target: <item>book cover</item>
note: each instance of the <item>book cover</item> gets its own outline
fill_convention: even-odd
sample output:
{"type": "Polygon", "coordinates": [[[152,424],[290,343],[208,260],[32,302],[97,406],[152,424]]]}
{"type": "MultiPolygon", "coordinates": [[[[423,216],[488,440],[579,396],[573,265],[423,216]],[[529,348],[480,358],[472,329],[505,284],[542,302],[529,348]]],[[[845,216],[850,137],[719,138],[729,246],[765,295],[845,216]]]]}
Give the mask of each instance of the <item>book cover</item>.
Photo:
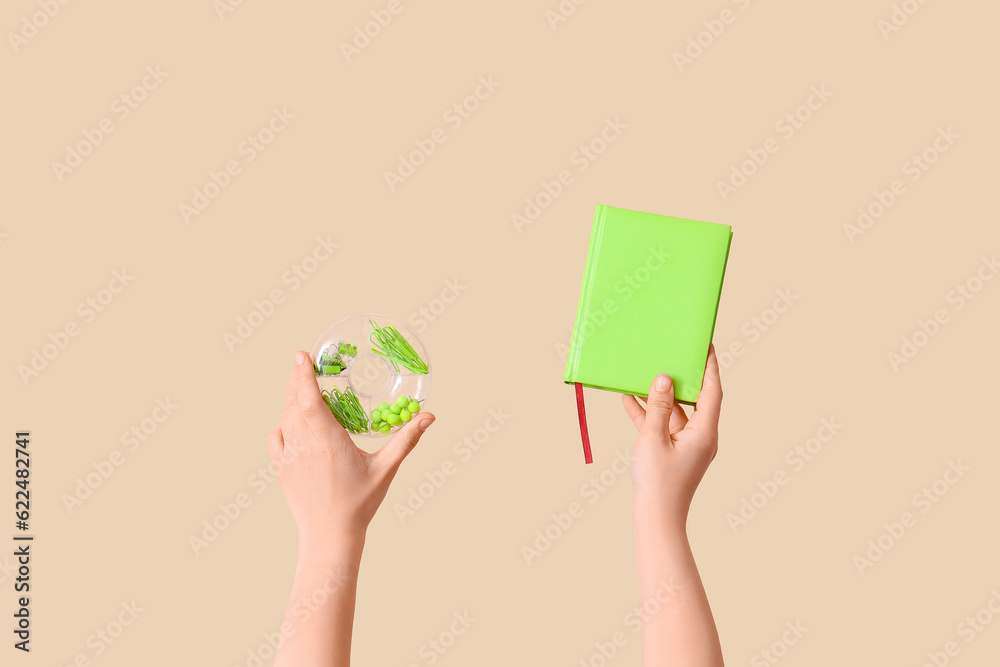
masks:
{"type": "Polygon", "coordinates": [[[700,393],[708,350],[713,335],[732,235],[731,226],[598,205],[596,209],[575,326],[567,359],[564,382],[645,397],[656,374],[665,373],[673,377],[676,401],[693,405],[700,393]]]}

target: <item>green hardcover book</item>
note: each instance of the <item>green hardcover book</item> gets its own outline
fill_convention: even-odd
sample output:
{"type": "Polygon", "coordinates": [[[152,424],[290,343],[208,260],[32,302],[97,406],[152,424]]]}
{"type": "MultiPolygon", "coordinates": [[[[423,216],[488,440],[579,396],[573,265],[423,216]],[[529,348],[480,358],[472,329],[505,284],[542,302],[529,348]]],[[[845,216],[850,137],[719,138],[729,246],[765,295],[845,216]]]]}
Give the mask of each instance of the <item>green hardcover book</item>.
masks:
{"type": "Polygon", "coordinates": [[[596,210],[576,321],[566,366],[564,382],[576,385],[586,460],[591,462],[582,401],[582,386],[644,396],[657,373],[666,373],[673,377],[676,401],[693,405],[700,393],[709,346],[712,340],[732,235],[731,226],[598,205],[596,210]]]}

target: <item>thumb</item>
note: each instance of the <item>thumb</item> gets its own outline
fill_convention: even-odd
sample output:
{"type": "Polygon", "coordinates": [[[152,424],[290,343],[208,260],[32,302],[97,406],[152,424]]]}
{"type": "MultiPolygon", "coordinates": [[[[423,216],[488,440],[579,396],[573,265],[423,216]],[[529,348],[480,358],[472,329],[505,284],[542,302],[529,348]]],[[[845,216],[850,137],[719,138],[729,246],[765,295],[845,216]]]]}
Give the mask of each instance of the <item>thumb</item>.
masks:
{"type": "Polygon", "coordinates": [[[381,458],[386,468],[393,474],[409,453],[414,449],[424,432],[436,418],[432,413],[421,412],[413,416],[410,422],[397,432],[379,452],[377,456],[381,458]]]}
{"type": "Polygon", "coordinates": [[[669,436],[669,421],[674,402],[674,387],[671,379],[668,375],[660,374],[655,379],[649,390],[646,402],[646,415],[643,430],[649,429],[656,433],[660,433],[669,436]]]}

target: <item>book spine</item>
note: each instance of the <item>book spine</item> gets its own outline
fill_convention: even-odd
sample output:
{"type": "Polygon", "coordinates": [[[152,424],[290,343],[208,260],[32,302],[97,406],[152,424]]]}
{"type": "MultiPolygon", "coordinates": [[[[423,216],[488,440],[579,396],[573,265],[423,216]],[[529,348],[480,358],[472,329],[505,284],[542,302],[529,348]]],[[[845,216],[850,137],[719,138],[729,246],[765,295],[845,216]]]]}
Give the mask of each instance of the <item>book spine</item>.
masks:
{"type": "Polygon", "coordinates": [[[605,205],[598,205],[595,211],[595,215],[591,237],[586,268],[581,290],[580,300],[567,362],[564,382],[575,382],[581,353],[584,342],[584,333],[587,320],[589,316],[590,299],[599,256],[607,209],[605,205]]]}
{"type": "MultiPolygon", "coordinates": [[[[714,338],[714,333],[717,323],[719,306],[720,306],[722,290],[724,283],[728,262],[733,234],[730,227],[730,232],[728,238],[725,255],[722,264],[722,268],[718,294],[715,304],[714,314],[710,331],[709,345],[714,338]]],[[[708,349],[706,345],[706,354],[708,349]]]]}

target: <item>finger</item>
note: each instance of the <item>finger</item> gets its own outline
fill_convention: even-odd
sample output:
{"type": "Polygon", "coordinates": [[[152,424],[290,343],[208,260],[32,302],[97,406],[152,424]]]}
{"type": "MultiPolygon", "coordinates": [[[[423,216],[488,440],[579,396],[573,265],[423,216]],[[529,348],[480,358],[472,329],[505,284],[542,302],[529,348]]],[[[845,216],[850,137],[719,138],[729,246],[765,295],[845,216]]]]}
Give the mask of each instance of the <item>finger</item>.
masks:
{"type": "Polygon", "coordinates": [[[650,429],[655,433],[669,434],[669,422],[674,403],[674,389],[672,380],[668,375],[660,374],[654,380],[647,397],[645,422],[643,428],[650,429]]]}
{"type": "Polygon", "coordinates": [[[332,423],[337,423],[320,392],[313,367],[309,360],[309,354],[299,350],[296,354],[294,368],[297,412],[304,423],[314,435],[327,435],[332,429],[332,423]]]}
{"type": "Polygon", "coordinates": [[[277,468],[280,464],[284,449],[284,443],[280,426],[276,426],[269,434],[266,439],[266,443],[272,464],[277,468]]]}
{"type": "Polygon", "coordinates": [[[424,432],[436,419],[432,413],[422,412],[413,416],[410,422],[400,429],[376,455],[377,459],[394,475],[399,466],[409,453],[414,449],[424,432]]]}
{"type": "Polygon", "coordinates": [[[284,408],[280,416],[278,428],[280,429],[282,445],[282,460],[288,462],[296,458],[302,453],[303,441],[296,434],[299,429],[305,429],[304,425],[299,426],[300,417],[298,414],[297,405],[284,408]]]}
{"type": "Polygon", "coordinates": [[[295,365],[289,375],[288,385],[286,391],[286,406],[289,406],[295,403],[297,397],[296,384],[296,368],[295,365]]]}
{"type": "Polygon", "coordinates": [[[629,418],[637,429],[641,429],[644,422],[646,413],[634,396],[626,394],[622,394],[622,403],[629,418]]]}
{"type": "MultiPolygon", "coordinates": [[[[670,433],[674,434],[684,429],[688,421],[688,417],[682,405],[675,401],[673,410],[670,420],[670,433]]],[[[633,400],[637,402],[639,407],[643,410],[642,414],[643,420],[645,416],[645,410],[644,405],[647,397],[639,396],[630,396],[633,400]]],[[[639,422],[636,427],[641,428],[641,422],[639,422]]]]}
{"type": "Polygon", "coordinates": [[[670,432],[672,435],[684,429],[688,421],[686,413],[682,405],[676,402],[675,401],[670,419],[670,432]]]}
{"type": "Polygon", "coordinates": [[[696,411],[700,423],[704,423],[717,426],[720,418],[721,406],[723,395],[718,362],[713,343],[709,349],[702,387],[697,400],[696,411]]]}

